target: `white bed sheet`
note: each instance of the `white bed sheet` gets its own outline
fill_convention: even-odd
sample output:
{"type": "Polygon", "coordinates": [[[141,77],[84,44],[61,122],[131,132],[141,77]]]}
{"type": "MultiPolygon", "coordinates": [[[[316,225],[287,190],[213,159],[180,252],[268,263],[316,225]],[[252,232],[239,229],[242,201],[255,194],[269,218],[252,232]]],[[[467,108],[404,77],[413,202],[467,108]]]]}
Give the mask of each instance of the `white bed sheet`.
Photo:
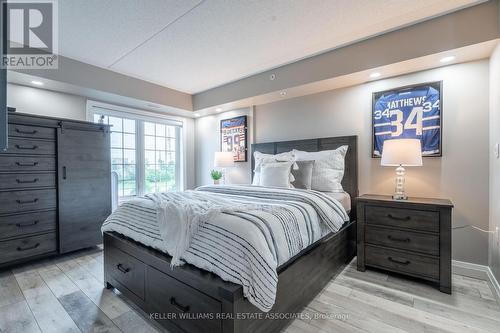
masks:
{"type": "Polygon", "coordinates": [[[326,195],[339,201],[347,212],[349,213],[351,209],[351,199],[350,195],[346,192],[321,192],[326,195]]]}

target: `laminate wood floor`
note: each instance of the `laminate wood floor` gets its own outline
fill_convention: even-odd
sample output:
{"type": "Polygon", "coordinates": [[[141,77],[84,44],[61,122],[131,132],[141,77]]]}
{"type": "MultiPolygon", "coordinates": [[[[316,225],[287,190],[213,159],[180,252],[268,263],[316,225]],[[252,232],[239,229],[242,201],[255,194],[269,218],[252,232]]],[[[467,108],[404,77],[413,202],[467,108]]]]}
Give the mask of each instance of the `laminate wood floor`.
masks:
{"type": "MultiPolygon", "coordinates": [[[[420,281],[369,269],[364,273],[356,271],[354,259],[297,317],[285,331],[286,333],[307,332],[315,333],[338,332],[485,332],[500,332],[500,307],[488,282],[459,275],[453,275],[453,295],[442,294],[432,286],[420,281]]],[[[122,332],[140,333],[165,331],[116,291],[103,289],[103,257],[101,247],[79,252],[53,259],[45,260],[8,270],[0,271],[0,332],[26,333],[33,332],[122,332]]]]}

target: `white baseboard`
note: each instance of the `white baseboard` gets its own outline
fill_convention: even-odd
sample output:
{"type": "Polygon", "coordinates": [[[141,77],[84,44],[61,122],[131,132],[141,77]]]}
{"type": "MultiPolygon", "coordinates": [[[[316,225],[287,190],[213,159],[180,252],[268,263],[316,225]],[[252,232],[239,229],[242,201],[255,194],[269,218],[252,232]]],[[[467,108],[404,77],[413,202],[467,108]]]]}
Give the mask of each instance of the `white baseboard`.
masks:
{"type": "Polygon", "coordinates": [[[494,290],[495,288],[497,300],[500,301],[500,285],[498,281],[493,274],[490,268],[488,266],[488,275],[490,282],[493,286],[494,290]]]}
{"type": "Polygon", "coordinates": [[[499,283],[488,266],[481,265],[465,262],[453,260],[452,263],[452,271],[456,274],[474,278],[484,280],[490,283],[493,287],[496,294],[497,299],[500,300],[500,285],[499,283]]]}
{"type": "Polygon", "coordinates": [[[487,266],[481,265],[465,262],[454,260],[452,260],[452,273],[465,276],[488,281],[488,273],[489,267],[487,266]]]}

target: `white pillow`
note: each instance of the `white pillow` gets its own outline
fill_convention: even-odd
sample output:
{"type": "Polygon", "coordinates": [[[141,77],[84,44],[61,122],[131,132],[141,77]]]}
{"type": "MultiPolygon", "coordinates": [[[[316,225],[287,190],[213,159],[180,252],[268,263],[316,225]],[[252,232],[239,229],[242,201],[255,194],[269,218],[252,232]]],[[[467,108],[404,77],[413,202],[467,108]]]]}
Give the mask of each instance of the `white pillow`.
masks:
{"type": "Polygon", "coordinates": [[[286,152],[274,155],[272,154],[266,154],[256,151],[254,154],[255,165],[254,170],[254,175],[253,179],[252,184],[257,186],[260,185],[260,175],[261,167],[264,163],[283,162],[294,161],[294,155],[290,152],[286,152]]]}
{"type": "Polygon", "coordinates": [[[344,160],[349,146],[345,145],[333,150],[328,150],[316,152],[308,152],[296,150],[293,150],[294,157],[298,161],[314,160],[315,162],[313,168],[311,186],[313,190],[328,192],[342,192],[343,190],[341,183],[344,175],[345,164],[344,160]]]}
{"type": "Polygon", "coordinates": [[[291,188],[290,178],[291,172],[291,168],[294,162],[276,162],[274,163],[266,163],[262,164],[260,172],[260,186],[265,186],[291,188]]]}

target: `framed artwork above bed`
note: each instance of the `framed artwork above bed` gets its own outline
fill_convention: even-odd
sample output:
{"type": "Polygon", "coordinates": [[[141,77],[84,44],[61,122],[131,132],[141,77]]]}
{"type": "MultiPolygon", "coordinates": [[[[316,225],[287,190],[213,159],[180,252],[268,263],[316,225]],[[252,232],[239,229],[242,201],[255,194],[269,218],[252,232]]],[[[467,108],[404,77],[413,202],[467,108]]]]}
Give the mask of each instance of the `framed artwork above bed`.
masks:
{"type": "Polygon", "coordinates": [[[406,138],[419,139],[421,140],[423,156],[442,156],[442,81],[433,82],[401,87],[389,90],[373,93],[372,102],[372,157],[381,157],[383,146],[384,141],[390,139],[406,138]]]}
{"type": "Polygon", "coordinates": [[[247,162],[247,116],[239,116],[233,118],[221,120],[220,125],[221,152],[232,152],[233,154],[234,162],[247,162]]]}

